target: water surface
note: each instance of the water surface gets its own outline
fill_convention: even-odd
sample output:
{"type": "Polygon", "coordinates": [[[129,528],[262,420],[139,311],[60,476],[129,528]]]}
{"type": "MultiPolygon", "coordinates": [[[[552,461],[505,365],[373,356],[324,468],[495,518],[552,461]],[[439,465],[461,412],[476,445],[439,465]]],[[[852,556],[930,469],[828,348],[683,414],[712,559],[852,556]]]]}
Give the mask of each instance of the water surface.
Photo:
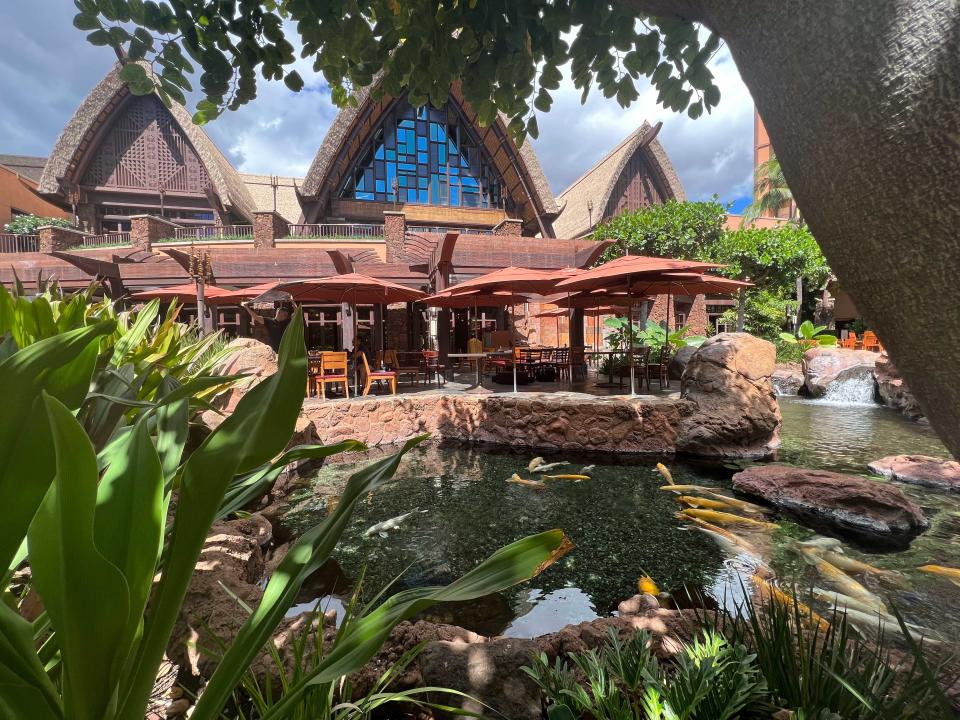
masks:
{"type": "MultiPolygon", "coordinates": [[[[504,482],[514,472],[529,478],[526,466],[533,455],[484,446],[456,447],[429,445],[412,451],[403,461],[394,479],[361,504],[324,575],[313,587],[314,594],[345,598],[363,571],[367,596],[392,582],[393,590],[450,582],[503,545],[524,536],[557,527],[565,529],[577,548],[538,578],[517,588],[470,603],[443,606],[430,613],[432,619],[460,624],[483,634],[501,633],[529,637],[611,613],[618,602],[635,593],[637,578],[648,573],[664,588],[702,587],[719,599],[739,589],[741,566],[722,552],[712,540],[676,517],[679,506],[671,493],[660,491],[655,458],[624,460],[611,457],[552,455],[547,460],[568,460],[573,473],[585,464],[595,464],[592,481],[550,481],[546,492],[504,482]],[[412,511],[416,511],[386,537],[362,535],[370,525],[412,511]]],[[[872,405],[843,406],[827,402],[781,398],[784,427],[780,462],[865,474],[867,462],[888,454],[917,453],[948,455],[928,426],[912,422],[892,410],[872,405]]],[[[914,567],[929,562],[960,567],[960,497],[901,485],[926,512],[933,526],[904,552],[870,556],[849,548],[848,553],[881,567],[905,571],[901,582],[879,584],[865,579],[870,589],[893,599],[911,621],[937,628],[951,637],[960,637],[960,590],[945,579],[916,572],[914,567]]],[[[320,520],[361,458],[354,456],[324,465],[312,485],[296,495],[286,524],[296,533],[320,520]]],[[[744,533],[766,556],[780,577],[804,584],[823,584],[790,548],[793,540],[811,535],[810,531],[781,518],[779,531],[744,533]]],[[[711,485],[725,491],[738,464],[716,465],[666,459],[677,483],[711,485]]]]}

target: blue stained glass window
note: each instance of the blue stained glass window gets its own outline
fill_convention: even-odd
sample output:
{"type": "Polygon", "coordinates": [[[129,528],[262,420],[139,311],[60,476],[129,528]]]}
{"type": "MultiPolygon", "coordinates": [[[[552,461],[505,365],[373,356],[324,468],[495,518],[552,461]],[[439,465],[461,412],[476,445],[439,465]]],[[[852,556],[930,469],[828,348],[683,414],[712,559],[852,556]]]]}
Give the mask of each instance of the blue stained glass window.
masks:
{"type": "Polygon", "coordinates": [[[509,199],[504,197],[502,179],[482,146],[472,132],[472,128],[452,102],[440,109],[427,106],[415,109],[402,98],[390,109],[357,156],[358,160],[341,188],[340,197],[359,200],[400,201],[428,204],[486,208],[503,207],[509,199]]]}

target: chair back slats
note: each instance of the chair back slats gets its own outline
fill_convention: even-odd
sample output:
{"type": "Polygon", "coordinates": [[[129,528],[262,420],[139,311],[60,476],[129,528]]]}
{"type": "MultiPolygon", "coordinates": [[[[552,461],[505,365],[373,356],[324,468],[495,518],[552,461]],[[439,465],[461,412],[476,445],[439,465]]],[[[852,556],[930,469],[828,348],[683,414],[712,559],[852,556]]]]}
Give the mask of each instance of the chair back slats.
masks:
{"type": "Polygon", "coordinates": [[[348,352],[325,352],[320,356],[321,370],[321,374],[346,374],[348,370],[348,352]]]}

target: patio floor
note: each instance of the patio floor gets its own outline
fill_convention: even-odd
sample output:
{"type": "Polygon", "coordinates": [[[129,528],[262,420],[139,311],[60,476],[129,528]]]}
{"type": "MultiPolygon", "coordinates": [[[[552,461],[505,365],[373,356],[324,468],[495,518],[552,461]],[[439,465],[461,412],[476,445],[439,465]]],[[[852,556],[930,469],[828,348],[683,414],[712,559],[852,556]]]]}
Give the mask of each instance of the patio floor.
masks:
{"type": "MultiPolygon", "coordinates": [[[[448,369],[446,383],[438,386],[437,382],[413,384],[408,381],[398,383],[398,395],[413,395],[439,392],[452,395],[475,394],[513,393],[512,383],[505,384],[494,382],[490,376],[484,376],[481,390],[476,384],[476,372],[471,369],[448,369]]],[[[547,382],[536,381],[518,386],[518,392],[541,392],[545,393],[566,392],[581,393],[598,396],[630,395],[629,378],[624,379],[623,387],[618,386],[616,377],[612,387],[606,385],[608,379],[608,375],[601,375],[598,381],[595,369],[590,367],[586,381],[574,382],[561,381],[547,382]]],[[[658,382],[654,379],[652,391],[646,389],[645,383],[642,391],[638,378],[637,383],[638,395],[665,397],[680,394],[680,381],[672,380],[669,386],[660,391],[658,382]]],[[[382,383],[371,388],[370,396],[381,396],[390,394],[382,383]]],[[[353,398],[353,388],[351,384],[351,398],[353,398]]],[[[338,399],[340,395],[331,395],[338,399]]]]}

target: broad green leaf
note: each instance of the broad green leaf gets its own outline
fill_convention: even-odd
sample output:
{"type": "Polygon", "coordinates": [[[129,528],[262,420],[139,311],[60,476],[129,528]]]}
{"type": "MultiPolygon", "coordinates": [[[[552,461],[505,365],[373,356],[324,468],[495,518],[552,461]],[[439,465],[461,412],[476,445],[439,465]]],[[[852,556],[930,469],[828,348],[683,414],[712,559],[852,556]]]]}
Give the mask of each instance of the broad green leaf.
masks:
{"type": "Polygon", "coordinates": [[[50,451],[50,428],[40,394],[47,373],[70,363],[95,339],[114,330],[112,320],[67,332],[36,343],[16,353],[0,363],[0,395],[4,400],[4,411],[0,416],[0,505],[4,513],[4,520],[0,525],[0,567],[7,568],[26,535],[28,527],[55,473],[54,457],[50,451]]]}
{"type": "MultiPolygon", "coordinates": [[[[392,596],[372,612],[355,620],[324,657],[300,679],[288,688],[281,699],[263,716],[262,720],[279,720],[295,707],[305,692],[315,685],[333,681],[358,669],[373,656],[397,624],[421,612],[437,602],[469,601],[506,588],[536,576],[574,547],[562,530],[555,529],[536,535],[526,537],[502,548],[461,578],[444,587],[426,587],[407,590],[392,596]]],[[[198,720],[207,720],[214,715],[201,715],[198,720]]]]}
{"type": "Polygon", "coordinates": [[[325,520],[303,535],[289,550],[268,583],[261,602],[240,630],[230,648],[221,660],[194,711],[194,718],[216,718],[233,689],[240,681],[250,663],[273,632],[289,607],[306,578],[315,571],[329,558],[349,521],[357,503],[395,474],[403,454],[426,439],[425,435],[410,439],[398,453],[371,464],[351,476],[336,508],[325,520]]]}
{"type": "MultiPolygon", "coordinates": [[[[143,340],[159,313],[159,299],[153,299],[137,313],[136,320],[133,325],[117,342],[114,347],[114,351],[111,361],[113,365],[119,366],[128,353],[143,340]]],[[[124,70],[135,67],[143,72],[139,65],[133,64],[124,65],[124,70]]]]}
{"type": "Polygon", "coordinates": [[[285,467],[289,463],[305,459],[321,459],[335,454],[365,450],[366,446],[358,441],[349,440],[333,445],[319,445],[297,446],[286,452],[270,464],[247,475],[234,478],[227,490],[216,518],[217,520],[241,509],[270,490],[285,467]]]}
{"type": "Polygon", "coordinates": [[[121,699],[119,718],[141,719],[161,660],[208,530],[214,519],[230,480],[237,474],[248,472],[282,451],[292,435],[303,397],[307,365],[303,332],[302,311],[298,309],[281,342],[277,373],[260,383],[243,397],[232,414],[215,430],[191,456],[183,468],[177,510],[162,570],[162,576],[151,604],[151,611],[133,667],[127,695],[121,699]]]}
{"type": "Polygon", "coordinates": [[[160,459],[165,482],[169,485],[180,463],[188,434],[189,410],[189,402],[187,398],[171,401],[170,397],[180,384],[169,376],[165,376],[159,388],[164,404],[156,410],[156,448],[160,459]]]}
{"type": "Polygon", "coordinates": [[[32,625],[5,603],[0,601],[0,717],[13,719],[48,720],[58,720],[62,718],[57,691],[49,679],[35,651],[32,625]]]}
{"type": "Polygon", "coordinates": [[[126,658],[141,623],[155,571],[163,535],[165,517],[164,506],[164,479],[160,459],[148,432],[148,418],[144,415],[125,437],[125,441],[113,447],[105,471],[97,489],[97,503],[94,527],[94,543],[101,554],[122,572],[129,594],[129,604],[124,636],[119,645],[119,658],[126,658]]]}
{"type": "Polygon", "coordinates": [[[29,553],[34,584],[55,629],[63,665],[63,700],[69,718],[77,720],[101,720],[108,715],[121,665],[125,659],[121,654],[129,610],[128,588],[122,573],[98,551],[94,539],[94,523],[98,478],[95,452],[82,427],[67,407],[54,398],[44,394],[44,402],[50,423],[57,473],[28,533],[29,553]]]}

